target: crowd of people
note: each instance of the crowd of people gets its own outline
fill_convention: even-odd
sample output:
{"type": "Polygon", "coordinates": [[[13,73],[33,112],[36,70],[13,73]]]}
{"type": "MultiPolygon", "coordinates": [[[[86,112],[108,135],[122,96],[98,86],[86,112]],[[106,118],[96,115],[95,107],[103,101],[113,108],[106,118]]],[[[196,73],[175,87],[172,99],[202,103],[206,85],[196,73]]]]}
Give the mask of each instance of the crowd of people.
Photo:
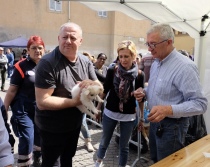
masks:
{"type": "MultiPolygon", "coordinates": [[[[144,113],[143,115],[144,102],[147,101],[150,112],[147,119],[150,121],[149,142],[151,159],[155,162],[159,161],[167,156],[184,147],[184,140],[189,124],[189,117],[195,115],[203,114],[207,109],[207,100],[203,93],[199,80],[198,70],[194,62],[177,51],[173,45],[174,41],[174,34],[172,28],[167,24],[155,24],[147,31],[147,40],[146,45],[151,54],[149,57],[144,58],[138,53],[134,42],[130,40],[121,41],[116,49],[117,53],[117,59],[107,67],[105,64],[108,56],[104,53],[100,53],[95,60],[89,53],[80,53],[79,48],[83,41],[82,30],[80,26],[72,22],[62,24],[59,30],[58,39],[58,46],[46,55],[44,42],[40,36],[31,36],[28,41],[27,50],[23,52],[24,59],[15,64],[12,73],[8,72],[8,74],[11,78],[4,102],[6,113],[11,106],[12,113],[11,122],[14,133],[19,138],[18,151],[18,159],[17,163],[18,167],[29,167],[33,162],[35,166],[50,167],[55,166],[72,167],[72,159],[76,152],[79,135],[82,132],[88,151],[93,151],[94,149],[91,143],[91,138],[86,120],[86,115],[80,112],[77,106],[81,105],[80,94],[72,99],[71,90],[78,83],[81,89],[93,85],[97,85],[104,89],[104,93],[100,95],[106,101],[105,105],[100,103],[96,104],[98,110],[104,111],[96,115],[97,121],[102,123],[102,134],[96,158],[95,167],[101,167],[106,154],[115,128],[118,123],[120,127],[119,150],[119,167],[126,167],[129,151],[129,142],[136,120],[139,119],[137,126],[140,132],[144,125],[144,113]],[[139,118],[137,117],[136,108],[137,102],[140,108],[139,118]]],[[[3,123],[2,115],[0,113],[0,161],[3,166],[12,166],[14,159],[11,152],[11,146],[9,142],[9,135],[3,123]],[[2,156],[2,149],[6,150],[2,156]]],[[[1,77],[3,69],[12,62],[3,53],[3,48],[0,48],[0,63],[1,77]]],[[[1,90],[4,91],[3,78],[2,83],[1,90]]],[[[5,122],[9,121],[6,115],[5,122]]]]}

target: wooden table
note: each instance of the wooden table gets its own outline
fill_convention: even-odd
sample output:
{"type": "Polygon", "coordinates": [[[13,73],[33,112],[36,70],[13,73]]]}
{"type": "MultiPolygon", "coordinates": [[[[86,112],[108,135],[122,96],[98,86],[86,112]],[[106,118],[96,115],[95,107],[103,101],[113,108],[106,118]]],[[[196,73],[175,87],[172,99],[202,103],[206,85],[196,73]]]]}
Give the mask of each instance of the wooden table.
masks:
{"type": "Polygon", "coordinates": [[[167,157],[156,163],[151,166],[152,167],[210,167],[210,158],[208,158],[204,157],[203,152],[205,152],[210,153],[210,134],[193,143],[167,157]]]}

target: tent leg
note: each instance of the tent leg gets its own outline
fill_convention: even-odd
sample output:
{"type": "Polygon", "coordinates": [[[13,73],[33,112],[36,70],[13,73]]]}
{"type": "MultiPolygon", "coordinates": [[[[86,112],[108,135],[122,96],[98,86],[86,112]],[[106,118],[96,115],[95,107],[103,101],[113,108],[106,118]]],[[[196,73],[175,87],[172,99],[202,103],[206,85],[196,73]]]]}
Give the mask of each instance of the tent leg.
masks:
{"type": "MultiPolygon", "coordinates": [[[[138,161],[143,160],[146,162],[149,162],[149,159],[141,156],[141,134],[140,133],[142,132],[138,132],[138,143],[137,148],[138,146],[138,152],[136,160],[135,160],[131,166],[131,167],[135,167],[135,165],[136,165],[138,161]]],[[[137,100],[136,102],[136,106],[137,104],[136,109],[137,107],[137,111],[138,125],[140,120],[139,118],[141,118],[141,117],[140,113],[141,114],[139,106],[137,100]]]]}
{"type": "Polygon", "coordinates": [[[135,167],[135,165],[136,165],[138,161],[143,160],[146,162],[149,162],[149,159],[141,156],[141,146],[140,148],[141,144],[141,137],[140,133],[142,132],[139,132],[138,135],[138,154],[136,159],[131,166],[131,167],[135,167]]]}

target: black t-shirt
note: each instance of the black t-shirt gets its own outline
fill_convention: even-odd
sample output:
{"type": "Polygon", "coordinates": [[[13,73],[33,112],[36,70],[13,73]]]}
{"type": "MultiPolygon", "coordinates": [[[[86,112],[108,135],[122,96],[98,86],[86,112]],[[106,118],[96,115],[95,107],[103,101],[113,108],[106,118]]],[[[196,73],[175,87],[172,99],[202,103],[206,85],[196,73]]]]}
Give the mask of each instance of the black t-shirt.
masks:
{"type": "MultiPolygon", "coordinates": [[[[119,112],[122,114],[132,114],[136,112],[135,107],[136,109],[136,101],[134,96],[132,95],[130,99],[125,103],[123,103],[123,111],[122,113],[119,109],[119,104],[120,100],[114,88],[113,80],[114,76],[114,71],[116,70],[112,67],[108,69],[104,85],[104,92],[106,95],[109,91],[109,94],[107,98],[106,108],[113,112],[119,112]]],[[[134,90],[138,89],[140,87],[144,88],[144,74],[142,70],[138,75],[135,80],[135,88],[134,90]]],[[[130,92],[134,91],[133,90],[133,83],[130,84],[132,84],[130,87],[130,92]]]]}
{"type": "MultiPolygon", "coordinates": [[[[55,96],[68,98],[72,98],[71,94],[71,90],[78,80],[84,80],[86,79],[97,80],[97,78],[92,64],[87,57],[79,54],[76,62],[74,63],[70,62],[64,55],[61,54],[57,46],[57,48],[48,54],[43,57],[38,64],[36,72],[35,86],[39,88],[46,89],[53,88],[54,90],[52,96],[55,96]]],[[[66,132],[77,129],[81,126],[82,118],[82,113],[75,107],[68,108],[61,110],[52,110],[54,111],[46,110],[40,110],[37,108],[36,112],[35,121],[38,127],[43,130],[52,132],[57,133],[62,132],[66,132]]]]}

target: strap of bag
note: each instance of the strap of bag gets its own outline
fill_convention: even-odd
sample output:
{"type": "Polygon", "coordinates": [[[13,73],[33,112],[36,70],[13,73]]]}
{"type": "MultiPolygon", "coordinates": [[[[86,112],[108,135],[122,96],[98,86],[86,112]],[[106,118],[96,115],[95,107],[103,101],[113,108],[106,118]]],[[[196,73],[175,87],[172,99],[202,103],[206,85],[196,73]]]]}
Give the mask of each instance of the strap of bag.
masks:
{"type": "Polygon", "coordinates": [[[82,81],[82,80],[78,74],[70,67],[71,73],[72,71],[73,78],[75,82],[76,85],[77,81],[82,81]]]}

